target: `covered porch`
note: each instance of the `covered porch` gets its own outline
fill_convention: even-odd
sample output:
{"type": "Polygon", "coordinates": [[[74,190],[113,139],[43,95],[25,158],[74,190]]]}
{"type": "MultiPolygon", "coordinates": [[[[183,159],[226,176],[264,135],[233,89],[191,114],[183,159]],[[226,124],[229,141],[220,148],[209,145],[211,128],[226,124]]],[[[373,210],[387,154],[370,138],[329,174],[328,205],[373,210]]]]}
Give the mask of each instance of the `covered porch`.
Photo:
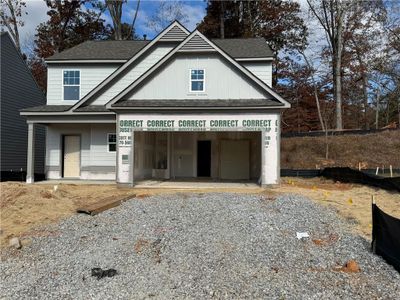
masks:
{"type": "Polygon", "coordinates": [[[27,117],[28,131],[27,172],[26,183],[33,183],[35,180],[34,176],[35,170],[35,132],[39,126],[46,128],[46,153],[44,169],[47,180],[62,180],[66,181],[81,180],[91,180],[110,181],[115,182],[116,154],[115,115],[110,114],[106,115],[76,115],[72,116],[64,115],[37,113],[29,113],[23,114],[27,117]],[[109,134],[114,134],[114,151],[110,151],[109,134]]]}
{"type": "Polygon", "coordinates": [[[197,115],[192,113],[188,114],[121,114],[117,115],[118,150],[117,159],[117,183],[135,186],[145,179],[161,180],[156,185],[162,185],[163,180],[191,181],[195,180],[201,183],[204,179],[210,182],[229,182],[234,183],[238,181],[252,183],[257,183],[263,186],[279,184],[280,171],[279,154],[280,135],[279,128],[280,116],[279,112],[258,114],[252,113],[212,113],[197,115]]]}

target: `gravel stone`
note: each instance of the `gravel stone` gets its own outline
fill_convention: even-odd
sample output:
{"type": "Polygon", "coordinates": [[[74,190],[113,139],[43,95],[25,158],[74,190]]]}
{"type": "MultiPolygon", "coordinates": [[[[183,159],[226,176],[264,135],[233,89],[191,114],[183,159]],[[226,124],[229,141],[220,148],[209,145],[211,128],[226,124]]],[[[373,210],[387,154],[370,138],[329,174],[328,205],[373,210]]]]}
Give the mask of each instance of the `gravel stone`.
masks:
{"type": "Polygon", "coordinates": [[[365,239],[351,233],[350,226],[333,211],[298,195],[283,195],[274,200],[260,195],[251,195],[220,193],[194,194],[184,193],[175,195],[159,195],[130,201],[93,217],[81,214],[70,217],[57,224],[39,228],[31,243],[18,251],[10,248],[2,251],[2,257],[0,274],[2,299],[171,299],[243,299],[266,298],[293,299],[400,299],[400,274],[382,259],[370,252],[370,245],[365,239]],[[114,277],[95,278],[90,275],[93,268],[114,269],[118,271],[114,277]],[[361,269],[359,273],[346,273],[337,269],[353,259],[361,269]],[[308,232],[311,237],[298,240],[295,232],[308,232]]]}

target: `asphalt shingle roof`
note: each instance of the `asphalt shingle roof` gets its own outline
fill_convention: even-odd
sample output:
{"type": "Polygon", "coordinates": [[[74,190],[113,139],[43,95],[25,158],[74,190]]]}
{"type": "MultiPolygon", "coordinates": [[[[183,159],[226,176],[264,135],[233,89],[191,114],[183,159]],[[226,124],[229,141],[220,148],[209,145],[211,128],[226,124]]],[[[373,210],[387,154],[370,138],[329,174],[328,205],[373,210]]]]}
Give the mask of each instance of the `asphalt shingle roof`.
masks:
{"type": "MultiPolygon", "coordinates": [[[[211,99],[213,100],[205,99],[196,99],[195,101],[192,99],[175,100],[169,99],[164,100],[160,99],[148,100],[126,100],[120,101],[113,105],[113,107],[147,107],[151,108],[156,107],[165,107],[169,108],[180,107],[188,107],[186,108],[197,107],[211,108],[222,107],[259,107],[278,106],[282,106],[283,104],[277,101],[269,99],[211,99]]],[[[66,112],[74,105],[43,105],[39,106],[22,109],[21,112],[40,112],[45,113],[66,112]]],[[[102,105],[90,105],[81,107],[74,110],[76,112],[110,112],[102,105]]]]}
{"type": "Polygon", "coordinates": [[[20,110],[22,112],[64,112],[68,110],[71,106],[72,105],[40,105],[42,106],[38,106],[27,108],[20,110]]]}
{"type": "Polygon", "coordinates": [[[122,41],[108,40],[106,41],[87,41],[80,44],[76,46],[56,54],[46,59],[47,61],[58,60],[128,60],[142,49],[146,45],[151,41],[145,40],[122,41]]]}
{"type": "Polygon", "coordinates": [[[235,38],[233,39],[212,39],[212,43],[213,42],[224,51],[231,56],[235,58],[256,58],[273,57],[273,52],[269,46],[266,42],[264,38],[235,38]]]}
{"type": "MultiPolygon", "coordinates": [[[[64,112],[69,110],[73,105],[41,105],[43,106],[39,106],[22,109],[21,112],[50,112],[48,113],[57,112],[64,112]]],[[[104,105],[88,105],[90,106],[86,106],[80,107],[73,111],[80,112],[108,112],[110,111],[106,109],[104,105]]]]}
{"type": "Polygon", "coordinates": [[[192,100],[194,99],[174,100],[166,100],[159,99],[155,100],[128,100],[120,101],[114,104],[113,107],[204,107],[208,108],[219,107],[255,107],[278,106],[282,106],[283,104],[277,101],[268,99],[211,99],[213,100],[205,99],[200,99],[192,100]]]}
{"type": "MultiPolygon", "coordinates": [[[[70,60],[128,60],[141,50],[146,45],[151,41],[147,40],[119,41],[111,40],[105,41],[87,41],[76,46],[56,54],[46,59],[47,61],[70,60]]],[[[273,53],[264,38],[240,38],[238,39],[212,39],[213,42],[224,51],[234,58],[253,58],[272,57],[273,53]]]]}

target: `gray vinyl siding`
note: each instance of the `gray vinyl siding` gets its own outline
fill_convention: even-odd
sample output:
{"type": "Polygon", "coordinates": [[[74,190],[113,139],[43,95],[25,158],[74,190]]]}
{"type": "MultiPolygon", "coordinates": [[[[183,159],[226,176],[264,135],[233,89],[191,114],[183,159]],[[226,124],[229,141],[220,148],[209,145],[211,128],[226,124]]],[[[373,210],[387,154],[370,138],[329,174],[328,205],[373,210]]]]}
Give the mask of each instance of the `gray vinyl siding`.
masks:
{"type": "Polygon", "coordinates": [[[90,160],[90,124],[50,124],[47,128],[47,141],[46,162],[46,166],[57,167],[61,166],[62,152],[62,135],[81,135],[81,166],[90,166],[90,160]]]}
{"type": "Polygon", "coordinates": [[[118,68],[121,64],[96,64],[92,65],[86,64],[49,64],[48,67],[47,105],[73,105],[78,101],[66,100],[63,99],[63,70],[80,70],[80,99],[82,98],[118,68]]]}
{"type": "Polygon", "coordinates": [[[251,61],[242,61],[240,63],[256,76],[262,80],[264,82],[271,87],[272,87],[272,62],[270,61],[253,62],[251,61]]]}
{"type": "Polygon", "coordinates": [[[215,54],[179,54],[170,62],[132,94],[126,96],[125,100],[167,99],[265,99],[265,94],[257,84],[253,82],[234,68],[219,55],[215,54]],[[190,92],[190,69],[204,69],[205,73],[205,92],[190,92]]]}
{"type": "MultiPolygon", "coordinates": [[[[21,109],[45,104],[45,99],[44,95],[38,87],[28,68],[7,33],[1,35],[1,95],[0,100],[1,122],[1,171],[20,171],[21,169],[26,172],[27,146],[27,137],[28,129],[25,118],[18,113],[21,109]]],[[[37,126],[35,146],[35,173],[43,173],[44,169],[45,129],[43,126],[37,126]]]]}
{"type": "Polygon", "coordinates": [[[91,101],[91,105],[104,105],[116,96],[122,91],[130,85],[145,72],[149,69],[155,64],[163,57],[172,50],[175,45],[168,43],[158,45],[139,61],[135,63],[133,63],[131,68],[122,76],[112,82],[111,85],[91,101]]]}
{"type": "Polygon", "coordinates": [[[92,125],[91,136],[90,162],[91,166],[116,166],[116,152],[108,152],[108,143],[107,139],[108,133],[115,133],[115,124],[100,124],[96,125],[92,125]]]}
{"type": "MultiPolygon", "coordinates": [[[[98,172],[104,171],[104,173],[111,172],[115,172],[116,160],[116,152],[108,152],[107,137],[108,133],[115,133],[115,124],[50,124],[47,129],[46,171],[53,171],[60,172],[62,164],[62,140],[64,135],[79,135],[81,139],[81,160],[81,171],[98,172]]],[[[54,174],[50,174],[50,178],[55,178],[54,174]]]]}

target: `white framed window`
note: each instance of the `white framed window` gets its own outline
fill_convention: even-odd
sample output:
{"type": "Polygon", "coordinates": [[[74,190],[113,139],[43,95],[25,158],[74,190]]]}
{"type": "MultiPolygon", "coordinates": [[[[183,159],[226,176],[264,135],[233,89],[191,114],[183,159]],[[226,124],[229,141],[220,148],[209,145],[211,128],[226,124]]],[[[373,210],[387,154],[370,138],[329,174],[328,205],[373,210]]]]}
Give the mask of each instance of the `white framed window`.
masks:
{"type": "Polygon", "coordinates": [[[108,133],[107,136],[107,146],[108,152],[116,152],[116,134],[114,133],[108,133]]]}
{"type": "Polygon", "coordinates": [[[205,90],[205,70],[203,69],[191,69],[190,72],[190,92],[204,92],[205,90]]]}
{"type": "Polygon", "coordinates": [[[64,70],[63,73],[63,99],[66,100],[80,100],[80,71],[78,70],[64,70]]]}

